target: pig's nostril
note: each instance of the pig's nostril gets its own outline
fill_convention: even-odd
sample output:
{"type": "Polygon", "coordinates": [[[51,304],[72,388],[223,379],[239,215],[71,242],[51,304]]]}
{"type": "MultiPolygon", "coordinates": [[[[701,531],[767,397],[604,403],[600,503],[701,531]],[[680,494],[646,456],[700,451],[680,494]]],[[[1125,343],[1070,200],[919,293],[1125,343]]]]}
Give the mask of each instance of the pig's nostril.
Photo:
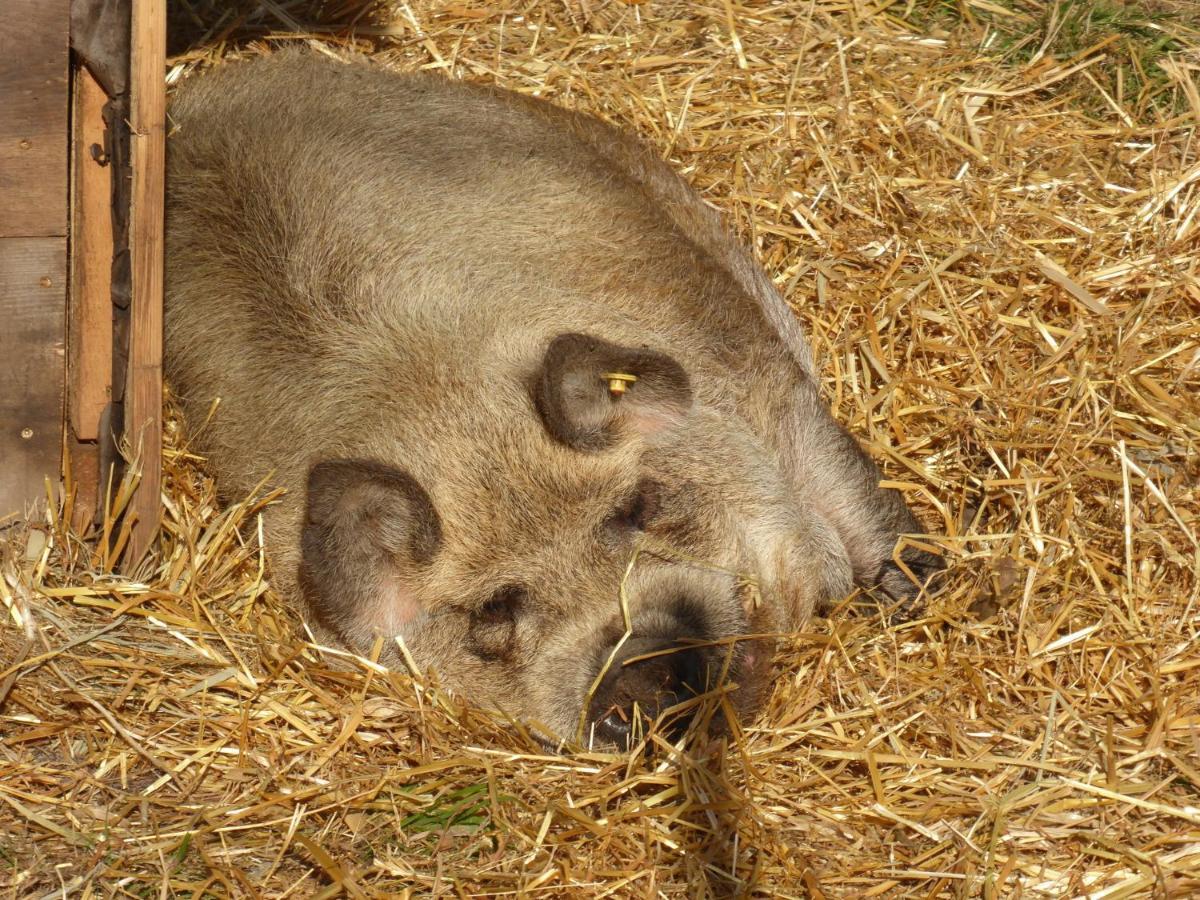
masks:
{"type": "Polygon", "coordinates": [[[671,657],[674,667],[674,673],[677,684],[678,700],[703,693],[708,689],[707,660],[704,654],[695,648],[682,651],[678,651],[671,657]]]}
{"type": "Polygon", "coordinates": [[[633,724],[629,715],[622,710],[611,710],[593,722],[593,737],[598,742],[615,745],[623,748],[628,746],[633,736],[633,724]]]}

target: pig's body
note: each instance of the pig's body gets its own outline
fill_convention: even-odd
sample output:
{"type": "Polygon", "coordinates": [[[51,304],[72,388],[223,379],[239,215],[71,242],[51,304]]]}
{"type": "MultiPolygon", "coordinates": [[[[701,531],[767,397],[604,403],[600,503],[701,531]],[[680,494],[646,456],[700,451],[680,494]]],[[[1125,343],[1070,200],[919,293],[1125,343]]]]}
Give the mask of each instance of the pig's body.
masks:
{"type": "MultiPolygon", "coordinates": [[[[619,743],[621,703],[660,708],[627,673],[596,682],[624,627],[617,596],[624,578],[634,628],[623,646],[654,649],[684,639],[720,640],[757,628],[795,628],[817,604],[878,583],[898,598],[915,592],[890,561],[898,533],[919,530],[896,494],[879,490],[876,470],[821,402],[802,333],[775,288],[696,195],[646,148],[592,118],[492,89],[297,53],[221,69],[185,85],[173,106],[168,175],[167,372],[193,426],[203,421],[215,396],[222,404],[195,442],[209,455],[225,495],[243,495],[268,475],[289,494],[267,514],[268,546],[276,581],[327,632],[366,650],[376,634],[402,635],[417,660],[469,695],[570,737],[582,716],[619,743]],[[763,602],[755,607],[728,572],[756,578],[763,602]],[[638,376],[623,395],[607,390],[613,373],[638,376]],[[651,547],[629,571],[634,546],[651,547]]],[[[668,672],[646,671],[645,678],[706,687],[716,651],[705,650],[668,672]]],[[[758,669],[739,651],[733,670],[747,683],[758,669]]]]}

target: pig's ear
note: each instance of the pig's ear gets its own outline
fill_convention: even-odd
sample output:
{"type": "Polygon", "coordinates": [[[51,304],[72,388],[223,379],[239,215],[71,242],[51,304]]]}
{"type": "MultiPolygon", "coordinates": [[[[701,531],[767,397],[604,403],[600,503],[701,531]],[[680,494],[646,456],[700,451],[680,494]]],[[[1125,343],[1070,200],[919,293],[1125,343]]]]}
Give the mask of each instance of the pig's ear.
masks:
{"type": "Polygon", "coordinates": [[[683,421],[692,405],[692,391],[686,372],[671,356],[651,350],[625,347],[588,335],[567,332],[552,339],[533,385],[533,399],[545,426],[554,438],[576,449],[594,451],[610,446],[624,429],[649,436],[683,421]]]}
{"type": "Polygon", "coordinates": [[[441,544],[441,522],[427,492],[412,476],[400,469],[370,460],[339,459],[320,462],[311,469],[307,485],[307,505],[301,540],[300,585],[313,612],[334,630],[368,632],[373,628],[396,633],[421,611],[412,589],[412,578],[422,566],[430,562],[441,544]]]}

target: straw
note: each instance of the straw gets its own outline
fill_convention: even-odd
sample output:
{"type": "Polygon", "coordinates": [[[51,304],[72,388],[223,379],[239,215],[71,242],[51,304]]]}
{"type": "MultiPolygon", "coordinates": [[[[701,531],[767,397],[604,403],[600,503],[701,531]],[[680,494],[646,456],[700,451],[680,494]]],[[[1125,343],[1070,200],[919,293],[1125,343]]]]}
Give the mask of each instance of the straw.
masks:
{"type": "MultiPolygon", "coordinates": [[[[429,682],[315,645],[270,585],[259,520],[269,490],[224,508],[177,422],[166,431],[163,538],[135,579],[112,574],[121,535],[76,535],[59,512],[0,530],[0,874],[7,896],[370,897],[1188,897],[1200,894],[1200,170],[1197,42],[1182,24],[1169,73],[1179,104],[1082,103],[1079,84],[1114,47],[1021,65],[1001,61],[968,21],[959,31],[919,30],[901,2],[728,2],[398,3],[193,2],[177,4],[173,82],[240,54],[306,41],[336,56],[358,49],[397,69],[427,68],[544,97],[628,127],[665,152],[753,249],[808,328],[830,403],[923,517],[951,571],[919,619],[893,624],[839,610],[780,642],[767,707],[730,738],[672,744],[651,733],[655,754],[549,753],[523,726],[494,719],[429,682]]],[[[1031,3],[960,2],[976,18],[995,7],[1030,16],[1031,3]]]]}

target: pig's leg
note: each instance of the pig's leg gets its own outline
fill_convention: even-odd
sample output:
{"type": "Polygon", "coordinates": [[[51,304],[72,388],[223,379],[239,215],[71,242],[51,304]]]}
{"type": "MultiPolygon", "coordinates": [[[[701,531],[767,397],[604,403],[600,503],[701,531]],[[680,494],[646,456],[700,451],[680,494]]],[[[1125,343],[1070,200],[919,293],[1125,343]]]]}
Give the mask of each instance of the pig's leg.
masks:
{"type": "Polygon", "coordinates": [[[784,455],[798,492],[805,505],[810,505],[837,531],[851,563],[855,583],[865,589],[884,605],[909,606],[929,577],[942,567],[940,558],[916,547],[904,546],[896,553],[901,535],[924,533],[924,529],[909,509],[899,491],[880,487],[881,471],[851,433],[834,420],[811,380],[801,377],[793,409],[778,420],[784,423],[784,455]],[[915,583],[896,561],[897,556],[916,579],[915,583]]]}

